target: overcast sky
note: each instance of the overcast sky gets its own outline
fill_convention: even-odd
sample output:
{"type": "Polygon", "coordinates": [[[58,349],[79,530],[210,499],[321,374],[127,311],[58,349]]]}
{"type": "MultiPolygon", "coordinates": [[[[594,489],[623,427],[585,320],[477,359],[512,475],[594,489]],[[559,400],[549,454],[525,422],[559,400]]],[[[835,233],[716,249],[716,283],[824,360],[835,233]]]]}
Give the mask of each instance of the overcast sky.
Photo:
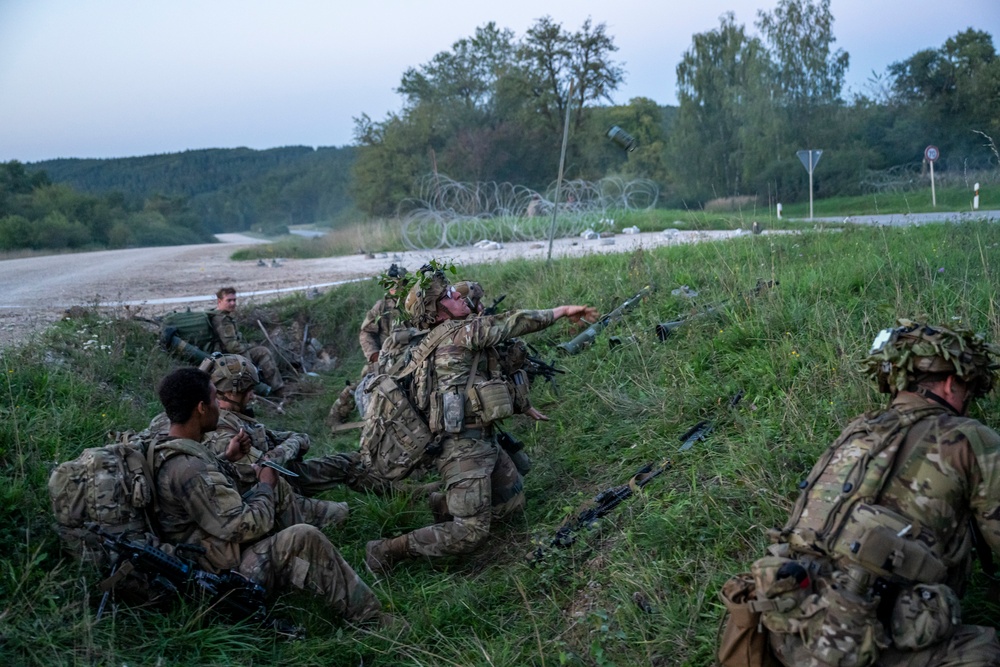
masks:
{"type": "MultiPolygon", "coordinates": [[[[26,162],[61,157],[122,157],[205,148],[306,146],[340,146],[352,143],[353,118],[365,113],[377,120],[401,108],[401,98],[394,91],[405,68],[425,63],[490,20],[521,35],[541,16],[548,15],[574,33],[586,18],[605,23],[619,50],[616,57],[626,70],[626,82],[613,98],[617,104],[642,95],[663,104],[676,104],[675,68],[696,33],[717,29],[721,14],[730,11],[753,32],[758,10],[773,11],[776,0],[500,0],[488,3],[475,0],[272,0],[0,0],[0,161],[15,159],[26,162]]],[[[971,26],[992,33],[996,46],[1000,27],[1000,0],[831,0],[836,46],[849,52],[848,91],[863,91],[870,75],[925,48],[940,48],[946,39],[971,26]]]]}

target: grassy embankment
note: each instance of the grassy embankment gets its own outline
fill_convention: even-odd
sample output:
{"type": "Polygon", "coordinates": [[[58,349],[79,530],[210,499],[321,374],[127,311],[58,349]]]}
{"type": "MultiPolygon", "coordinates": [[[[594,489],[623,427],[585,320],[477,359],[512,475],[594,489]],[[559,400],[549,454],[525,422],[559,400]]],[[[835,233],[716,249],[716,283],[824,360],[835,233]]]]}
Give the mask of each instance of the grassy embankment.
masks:
{"type": "MultiPolygon", "coordinates": [[[[411,629],[397,639],[331,624],[315,601],[296,593],[282,597],[278,611],[309,627],[307,641],[287,643],[253,627],[228,627],[190,606],[165,615],[121,608],[95,623],[92,602],[97,577],[61,556],[53,534],[45,484],[50,467],[104,441],[107,430],[142,427],[158,409],[152,387],[172,363],[154,348],[156,337],[133,322],[117,320],[65,321],[27,347],[4,351],[0,362],[0,665],[170,665],[267,664],[324,665],[710,665],[720,611],[716,590],[731,573],[744,569],[765,547],[764,529],[781,522],[813,460],[852,415],[882,403],[856,366],[876,333],[899,315],[926,314],[936,322],[955,317],[1000,340],[997,271],[1000,226],[974,223],[899,229],[848,227],[845,231],[759,236],[617,256],[593,256],[545,264],[522,262],[461,268],[461,276],[480,280],[512,306],[535,307],[584,302],[610,309],[651,281],[660,288],[587,352],[560,360],[559,397],[544,385],[533,388],[534,401],[553,421],[535,426],[517,417],[509,428],[526,442],[536,466],[526,480],[527,510],[516,522],[496,526],[488,548],[467,559],[408,563],[375,587],[386,608],[410,621],[411,629]],[[529,567],[524,556],[600,490],[626,481],[641,465],[667,458],[674,466],[567,550],[550,549],[538,566],[529,567]],[[669,292],[683,283],[698,291],[701,306],[726,301],[725,314],[694,319],[663,344],[656,340],[654,325],[692,311],[692,305],[669,292]],[[704,417],[718,420],[714,433],[688,451],[678,452],[680,434],[704,417]],[[759,279],[781,281],[779,286],[752,298],[746,296],[759,279]],[[724,408],[727,399],[741,387],[747,393],[737,411],[724,408]],[[613,334],[627,339],[623,346],[609,351],[606,338],[613,334]]],[[[321,340],[337,342],[344,366],[320,380],[326,392],[300,397],[286,415],[262,414],[269,425],[314,433],[313,453],[356,447],[353,436],[327,437],[322,422],[335,391],[361,368],[355,333],[364,310],[377,296],[373,283],[347,285],[310,301],[297,297],[269,305],[276,321],[302,317],[321,340]]],[[[344,530],[328,532],[348,560],[360,569],[366,540],[400,533],[431,521],[429,509],[405,496],[383,499],[330,491],[327,497],[349,500],[353,512],[344,530]]],[[[965,620],[997,626],[1000,610],[973,587],[965,620]]],[[[530,338],[548,358],[570,334],[559,326],[530,338]]],[[[998,399],[990,398],[974,410],[995,427],[998,399]]]]}

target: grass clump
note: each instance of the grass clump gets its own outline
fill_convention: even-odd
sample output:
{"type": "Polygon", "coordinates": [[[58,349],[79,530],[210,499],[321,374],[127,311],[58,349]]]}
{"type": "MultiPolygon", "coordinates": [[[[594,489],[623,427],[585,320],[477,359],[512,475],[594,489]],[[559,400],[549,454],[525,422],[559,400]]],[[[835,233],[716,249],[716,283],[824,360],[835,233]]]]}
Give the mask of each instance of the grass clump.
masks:
{"type": "MultiPolygon", "coordinates": [[[[96,318],[62,323],[35,343],[0,356],[0,538],[0,663],[14,665],[181,664],[412,665],[711,665],[721,607],[716,594],[723,581],[763,553],[765,529],[784,522],[801,478],[852,415],[884,404],[856,364],[878,331],[899,316],[924,316],[939,323],[957,319],[1000,341],[995,264],[1000,231],[994,224],[969,223],[741,237],[728,241],[539,263],[525,261],[461,267],[459,277],[480,280],[490,297],[506,293],[505,306],[531,308],[583,302],[607,311],[652,282],[658,289],[581,355],[559,358],[558,388],[535,386],[533,403],[553,421],[537,425],[518,417],[507,427],[525,442],[536,466],[526,479],[527,507],[523,516],[498,526],[485,549],[469,558],[406,563],[374,588],[387,609],[412,625],[398,639],[372,629],[350,629],[330,622],[312,598],[283,595],[278,610],[309,629],[307,641],[284,643],[252,627],[228,625],[191,606],[164,613],[120,609],[96,623],[92,603],[96,573],[81,570],[58,551],[44,485],[51,466],[105,440],[107,430],[142,427],[159,409],[152,389],[173,363],[155,348],[155,334],[132,321],[96,318]],[[532,567],[525,557],[601,490],[627,481],[641,465],[668,459],[672,467],[565,550],[548,548],[532,567]],[[715,431],[686,452],[678,452],[681,434],[701,419],[714,419],[715,431]],[[656,340],[655,325],[720,305],[712,314],[693,317],[664,342],[656,340]],[[693,301],[670,291],[684,283],[699,294],[693,301]],[[742,388],[746,394],[737,409],[727,408],[728,398],[742,388]],[[778,286],[753,294],[757,280],[777,280],[778,286]],[[624,344],[608,350],[608,336],[619,336],[624,344]]],[[[341,364],[282,416],[264,411],[262,420],[272,428],[304,430],[314,435],[313,455],[357,447],[356,434],[328,436],[321,421],[340,387],[361,370],[356,330],[366,309],[378,296],[377,285],[367,282],[342,286],[310,301],[296,296],[268,306],[275,321],[306,320],[319,339],[334,342],[341,364]]],[[[349,500],[353,514],[343,529],[328,532],[347,560],[360,569],[366,540],[402,533],[431,521],[430,509],[407,495],[376,499],[335,489],[326,497],[349,500]]],[[[966,604],[966,621],[996,626],[1000,617],[976,581],[966,604]]],[[[555,345],[574,335],[561,325],[528,338],[547,360],[556,359],[555,345]]],[[[992,425],[999,402],[991,396],[972,413],[992,425]]]]}

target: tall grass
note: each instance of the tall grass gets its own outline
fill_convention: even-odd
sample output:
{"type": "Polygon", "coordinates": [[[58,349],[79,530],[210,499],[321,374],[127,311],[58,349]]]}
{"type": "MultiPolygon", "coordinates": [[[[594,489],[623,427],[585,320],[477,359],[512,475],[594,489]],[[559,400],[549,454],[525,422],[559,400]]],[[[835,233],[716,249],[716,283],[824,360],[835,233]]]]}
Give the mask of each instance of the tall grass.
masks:
{"type": "MultiPolygon", "coordinates": [[[[856,229],[778,236],[744,236],[731,241],[540,263],[528,261],[461,267],[460,276],[482,281],[490,295],[508,294],[505,305],[532,308],[583,302],[610,309],[651,281],[658,289],[581,355],[559,358],[558,392],[545,384],[533,388],[533,402],[553,420],[539,425],[517,417],[509,429],[525,441],[536,466],[526,478],[527,507],[522,517],[495,527],[489,545],[469,558],[407,563],[374,587],[386,607],[412,624],[400,637],[337,625],[308,596],[283,595],[278,611],[307,626],[308,640],[284,643],[253,627],[227,625],[190,606],[164,614],[120,608],[96,623],[92,603],[97,576],[62,557],[52,531],[44,480],[51,466],[105,440],[107,430],[141,427],[158,410],[152,386],[171,364],[155,347],[155,334],[130,321],[94,319],[62,323],[37,342],[0,356],[0,664],[90,665],[149,664],[444,665],[709,665],[721,608],[716,595],[721,583],[763,552],[766,529],[783,522],[802,476],[851,416],[884,403],[856,365],[878,331],[899,316],[919,315],[943,323],[954,318],[1000,340],[996,268],[1000,229],[991,224],[856,229]],[[626,481],[641,465],[668,459],[672,467],[567,549],[548,548],[533,566],[525,558],[600,490],[626,481]],[[665,342],[656,340],[654,325],[721,303],[716,314],[694,317],[665,342]],[[694,422],[714,418],[715,432],[684,453],[679,438],[694,422]],[[684,283],[699,293],[694,302],[670,292],[684,283]],[[727,408],[727,399],[742,388],[747,393],[737,409],[727,408]],[[779,281],[773,289],[752,293],[759,279],[779,281]],[[625,344],[608,350],[608,336],[617,334],[625,344]]],[[[265,424],[312,432],[314,454],[357,447],[356,435],[324,436],[322,418],[345,379],[354,378],[362,365],[355,335],[366,307],[378,296],[374,283],[347,285],[311,301],[298,297],[272,305],[274,319],[308,321],[317,338],[335,342],[343,366],[320,381],[326,392],[302,396],[285,416],[263,412],[265,424]]],[[[343,529],[328,532],[350,562],[360,569],[366,540],[402,533],[431,521],[430,510],[406,494],[382,499],[332,490],[326,497],[349,500],[353,514],[343,529]]],[[[965,620],[996,626],[1000,616],[974,579],[965,620]]],[[[557,344],[573,335],[561,325],[528,338],[550,360],[557,344]]],[[[977,406],[974,413],[995,427],[996,397],[977,406]]]]}

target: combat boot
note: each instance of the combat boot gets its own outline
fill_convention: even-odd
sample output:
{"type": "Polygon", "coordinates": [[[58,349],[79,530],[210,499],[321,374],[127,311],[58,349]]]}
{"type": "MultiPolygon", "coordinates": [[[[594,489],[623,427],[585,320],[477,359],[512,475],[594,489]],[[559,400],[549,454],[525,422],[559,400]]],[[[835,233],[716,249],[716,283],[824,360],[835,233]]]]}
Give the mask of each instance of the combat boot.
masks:
{"type": "Polygon", "coordinates": [[[452,521],[454,517],[448,510],[446,494],[438,492],[433,492],[429,494],[428,501],[436,524],[452,521]]]}
{"type": "Polygon", "coordinates": [[[365,561],[366,567],[373,575],[387,575],[396,563],[410,556],[406,535],[393,538],[374,540],[368,542],[366,546],[366,556],[365,561]]]}

